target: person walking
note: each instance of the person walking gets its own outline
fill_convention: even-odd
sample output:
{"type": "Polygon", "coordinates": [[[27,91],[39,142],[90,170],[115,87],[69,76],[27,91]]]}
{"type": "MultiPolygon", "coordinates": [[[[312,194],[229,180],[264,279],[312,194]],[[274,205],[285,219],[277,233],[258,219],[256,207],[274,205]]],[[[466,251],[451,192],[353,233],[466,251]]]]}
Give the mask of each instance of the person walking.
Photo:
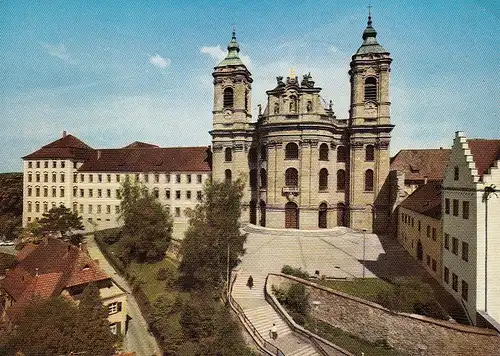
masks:
{"type": "Polygon", "coordinates": [[[253,277],[250,275],[247,281],[247,285],[251,290],[253,286],[253,277]]]}
{"type": "Polygon", "coordinates": [[[270,335],[273,340],[276,340],[278,335],[277,330],[276,324],[274,322],[270,330],[270,335]]]}

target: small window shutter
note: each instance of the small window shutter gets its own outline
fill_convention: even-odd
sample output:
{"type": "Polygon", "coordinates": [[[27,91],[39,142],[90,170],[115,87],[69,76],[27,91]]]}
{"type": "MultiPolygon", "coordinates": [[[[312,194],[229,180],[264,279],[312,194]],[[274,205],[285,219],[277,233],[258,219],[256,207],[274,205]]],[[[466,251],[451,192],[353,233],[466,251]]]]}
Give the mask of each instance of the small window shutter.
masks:
{"type": "Polygon", "coordinates": [[[122,302],[118,302],[117,305],[117,311],[120,312],[122,311],[122,302]]]}

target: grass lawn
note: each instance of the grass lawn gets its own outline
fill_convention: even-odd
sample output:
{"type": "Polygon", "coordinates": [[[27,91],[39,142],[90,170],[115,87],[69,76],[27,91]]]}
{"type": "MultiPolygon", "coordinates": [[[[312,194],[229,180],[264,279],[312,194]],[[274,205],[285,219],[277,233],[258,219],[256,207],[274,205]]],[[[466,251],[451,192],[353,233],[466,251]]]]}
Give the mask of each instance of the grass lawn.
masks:
{"type": "Polygon", "coordinates": [[[170,288],[166,288],[166,284],[170,281],[175,281],[178,277],[178,262],[166,256],[164,260],[154,263],[140,263],[132,262],[127,269],[129,274],[141,283],[141,287],[144,292],[151,303],[153,303],[159,294],[166,293],[176,293],[170,288]],[[159,269],[166,268],[168,277],[166,280],[161,281],[156,278],[159,269]]]}
{"type": "Polygon", "coordinates": [[[377,296],[380,292],[394,290],[394,285],[381,279],[375,278],[366,278],[362,279],[348,280],[320,280],[315,282],[329,288],[371,301],[376,302],[377,296]]]}
{"type": "Polygon", "coordinates": [[[307,318],[305,327],[311,331],[339,346],[355,355],[359,355],[363,352],[365,356],[375,355],[380,356],[397,356],[402,354],[394,350],[385,348],[383,347],[359,338],[353,335],[343,331],[328,324],[318,320],[316,326],[313,318],[307,318]],[[315,331],[317,326],[317,332],[315,331]]]}

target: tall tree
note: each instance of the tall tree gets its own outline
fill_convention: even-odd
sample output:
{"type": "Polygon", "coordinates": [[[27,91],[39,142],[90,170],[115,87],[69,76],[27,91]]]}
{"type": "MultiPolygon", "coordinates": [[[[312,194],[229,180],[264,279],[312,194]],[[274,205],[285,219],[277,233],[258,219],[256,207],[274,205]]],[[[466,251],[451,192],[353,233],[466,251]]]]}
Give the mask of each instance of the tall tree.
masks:
{"type": "Polygon", "coordinates": [[[82,230],[84,227],[82,223],[82,218],[77,212],[73,212],[69,209],[62,205],[61,206],[53,208],[43,215],[39,222],[43,231],[52,232],[60,232],[63,239],[67,237],[67,233],[72,230],[82,230]]]}
{"type": "Polygon", "coordinates": [[[238,180],[221,182],[211,181],[205,184],[201,203],[197,205],[195,209],[189,212],[190,217],[188,228],[181,246],[182,259],[179,270],[183,273],[183,280],[186,287],[203,288],[210,286],[218,289],[222,288],[226,279],[226,273],[228,261],[228,248],[229,250],[229,269],[234,268],[239,262],[239,257],[244,254],[244,243],[247,237],[241,234],[239,220],[241,213],[241,201],[243,194],[244,184],[239,178],[238,180]]]}
{"type": "Polygon", "coordinates": [[[168,209],[161,204],[143,185],[137,182],[132,182],[127,178],[123,183],[121,189],[121,218],[124,223],[122,234],[119,244],[122,258],[127,262],[134,259],[140,262],[159,259],[163,257],[170,243],[171,239],[173,222],[168,209]]]}

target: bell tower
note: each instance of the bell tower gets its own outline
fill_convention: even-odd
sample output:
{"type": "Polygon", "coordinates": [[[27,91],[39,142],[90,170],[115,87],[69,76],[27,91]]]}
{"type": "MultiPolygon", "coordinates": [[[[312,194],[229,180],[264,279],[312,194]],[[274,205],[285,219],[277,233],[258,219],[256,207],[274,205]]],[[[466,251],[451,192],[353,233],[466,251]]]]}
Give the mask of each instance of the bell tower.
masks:
{"type": "Polygon", "coordinates": [[[388,221],[389,213],[389,189],[387,180],[389,172],[389,153],[390,133],[394,127],[390,123],[389,74],[392,60],[389,53],[376,40],[377,31],[372,27],[371,12],[368,17],[367,26],[362,35],[363,43],[352,57],[349,71],[351,90],[349,126],[349,143],[350,147],[349,168],[349,218],[351,227],[357,229],[365,229],[369,231],[383,231],[388,221]]]}
{"type": "Polygon", "coordinates": [[[213,75],[214,93],[213,120],[212,137],[213,157],[212,175],[214,179],[221,181],[227,179],[236,179],[240,177],[246,179],[248,188],[249,172],[248,157],[253,131],[251,109],[251,85],[252,81],[251,74],[239,57],[240,48],[233,30],[231,39],[227,47],[228,51],[227,56],[214,69],[213,75]]]}

